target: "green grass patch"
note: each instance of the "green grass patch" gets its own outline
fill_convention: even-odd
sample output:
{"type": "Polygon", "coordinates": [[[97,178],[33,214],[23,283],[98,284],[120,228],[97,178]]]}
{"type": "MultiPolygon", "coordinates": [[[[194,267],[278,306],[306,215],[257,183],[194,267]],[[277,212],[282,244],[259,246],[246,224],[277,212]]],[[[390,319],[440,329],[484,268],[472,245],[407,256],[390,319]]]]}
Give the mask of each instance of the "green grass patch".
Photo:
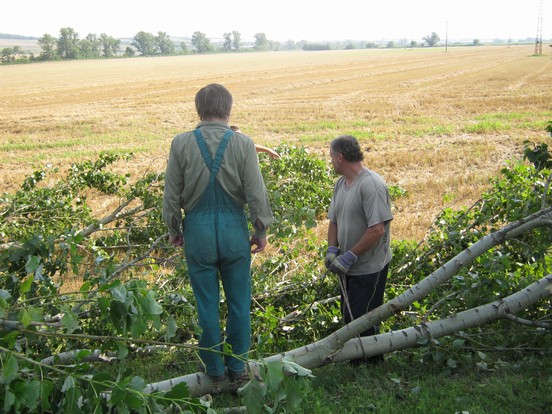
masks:
{"type": "Polygon", "coordinates": [[[462,131],[466,133],[471,133],[480,134],[509,131],[513,128],[520,128],[526,130],[540,130],[545,129],[548,120],[552,113],[548,111],[539,114],[527,112],[519,112],[497,113],[484,114],[476,117],[472,124],[463,127],[462,131]]]}
{"type": "Polygon", "coordinates": [[[483,134],[501,132],[507,131],[511,129],[510,125],[500,121],[496,120],[485,120],[483,121],[477,122],[471,125],[468,125],[463,128],[463,132],[468,133],[479,134],[483,134]]]}
{"type": "MultiPolygon", "coordinates": [[[[388,414],[451,413],[490,413],[513,414],[523,413],[540,414],[548,413],[552,403],[552,395],[549,391],[552,384],[552,355],[548,354],[515,363],[501,362],[499,353],[495,354],[494,369],[476,369],[472,366],[461,367],[452,372],[438,363],[425,363],[412,357],[411,353],[397,352],[386,356],[386,361],[382,365],[356,367],[346,363],[333,364],[313,370],[314,377],[310,382],[309,391],[305,394],[301,406],[293,413],[300,414],[344,414],[369,413],[388,414]]],[[[170,353],[159,353],[145,358],[122,361],[112,368],[116,372],[131,371],[143,377],[151,383],[197,372],[197,357],[193,352],[181,350],[170,353]]],[[[225,408],[243,406],[239,396],[230,394],[215,395],[212,407],[219,413],[225,408]]]]}
{"type": "Polygon", "coordinates": [[[552,359],[550,355],[517,364],[505,364],[493,370],[480,370],[467,367],[452,373],[437,365],[411,361],[404,354],[398,353],[387,357],[386,362],[378,366],[353,367],[348,364],[331,365],[312,371],[316,377],[312,380],[310,393],[305,397],[300,414],[366,413],[375,412],[379,414],[458,413],[464,412],[513,414],[522,413],[548,413],[552,403],[552,395],[549,391],[552,381],[551,369],[552,359]]]}

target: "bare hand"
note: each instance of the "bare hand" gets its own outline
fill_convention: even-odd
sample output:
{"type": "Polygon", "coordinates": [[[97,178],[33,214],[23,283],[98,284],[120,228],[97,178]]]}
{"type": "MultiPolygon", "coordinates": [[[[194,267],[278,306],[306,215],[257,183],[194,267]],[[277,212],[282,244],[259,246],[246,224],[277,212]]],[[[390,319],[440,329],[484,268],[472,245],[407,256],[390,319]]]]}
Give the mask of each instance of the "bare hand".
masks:
{"type": "Polygon", "coordinates": [[[267,242],[266,238],[262,238],[252,237],[250,243],[251,246],[258,246],[251,251],[253,253],[258,253],[263,251],[266,246],[267,242]]]}
{"type": "Polygon", "coordinates": [[[169,242],[175,247],[179,247],[183,246],[183,234],[180,234],[176,236],[170,236],[169,234],[169,242]]]}

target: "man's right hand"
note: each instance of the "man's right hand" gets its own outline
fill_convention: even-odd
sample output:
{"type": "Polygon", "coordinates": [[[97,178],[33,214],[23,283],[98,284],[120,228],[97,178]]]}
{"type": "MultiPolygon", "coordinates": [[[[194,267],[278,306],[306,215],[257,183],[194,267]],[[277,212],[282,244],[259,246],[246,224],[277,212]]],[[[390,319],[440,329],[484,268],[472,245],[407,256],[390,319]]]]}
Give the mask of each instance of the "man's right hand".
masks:
{"type": "Polygon", "coordinates": [[[331,265],[336,258],[340,253],[340,251],[338,247],[334,246],[329,246],[327,250],[324,263],[326,268],[329,269],[331,265]]]}
{"type": "Polygon", "coordinates": [[[258,253],[263,251],[266,246],[267,242],[267,241],[266,237],[261,238],[257,237],[251,237],[250,244],[252,246],[258,246],[252,250],[251,253],[258,253]]]}

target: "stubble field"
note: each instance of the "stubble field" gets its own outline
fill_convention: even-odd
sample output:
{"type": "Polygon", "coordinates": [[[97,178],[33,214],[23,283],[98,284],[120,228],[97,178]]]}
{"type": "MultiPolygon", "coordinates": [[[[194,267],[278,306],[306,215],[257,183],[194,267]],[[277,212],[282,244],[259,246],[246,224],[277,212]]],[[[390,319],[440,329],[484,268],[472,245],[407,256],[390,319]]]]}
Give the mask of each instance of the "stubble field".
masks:
{"type": "Polygon", "coordinates": [[[321,52],[270,52],[42,63],[0,67],[0,193],[16,191],[25,175],[48,164],[64,169],[73,161],[97,157],[100,151],[131,151],[136,154],[131,173],[164,169],[170,141],[176,133],[193,128],[197,122],[193,99],[198,89],[211,82],[223,83],[233,93],[235,103],[231,121],[258,143],[274,147],[284,143],[308,147],[311,151],[328,158],[328,141],[342,134],[356,135],[366,152],[365,165],[383,175],[389,184],[401,186],[409,194],[395,201],[394,238],[421,240],[436,214],[446,206],[471,205],[488,187],[488,178],[497,174],[506,161],[521,157],[524,140],[539,142],[549,140],[544,129],[552,117],[552,59],[548,56],[534,57],[532,46],[498,47],[489,46],[442,49],[325,51],[321,52]]]}

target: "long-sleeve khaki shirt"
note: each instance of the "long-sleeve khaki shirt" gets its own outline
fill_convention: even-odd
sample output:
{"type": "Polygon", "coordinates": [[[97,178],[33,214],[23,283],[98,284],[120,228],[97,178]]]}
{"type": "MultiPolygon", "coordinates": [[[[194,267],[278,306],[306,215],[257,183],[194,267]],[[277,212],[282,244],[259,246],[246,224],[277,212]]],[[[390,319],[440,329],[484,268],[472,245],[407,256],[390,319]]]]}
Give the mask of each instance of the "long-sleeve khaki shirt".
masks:
{"type": "MultiPolygon", "coordinates": [[[[266,188],[260,169],[254,142],[246,135],[236,132],[231,139],[225,151],[221,167],[216,179],[238,206],[243,207],[248,204],[251,222],[255,230],[254,237],[266,237],[266,229],[273,219],[266,188]],[[256,226],[257,219],[263,224],[262,230],[256,226]]],[[[166,172],[163,202],[163,217],[171,236],[176,236],[181,234],[182,211],[190,211],[200,199],[206,188],[209,180],[210,172],[203,159],[192,130],[178,135],[172,140],[166,172]]],[[[229,128],[228,124],[217,122],[201,122],[196,126],[201,130],[212,159],[224,134],[229,128]]]]}

